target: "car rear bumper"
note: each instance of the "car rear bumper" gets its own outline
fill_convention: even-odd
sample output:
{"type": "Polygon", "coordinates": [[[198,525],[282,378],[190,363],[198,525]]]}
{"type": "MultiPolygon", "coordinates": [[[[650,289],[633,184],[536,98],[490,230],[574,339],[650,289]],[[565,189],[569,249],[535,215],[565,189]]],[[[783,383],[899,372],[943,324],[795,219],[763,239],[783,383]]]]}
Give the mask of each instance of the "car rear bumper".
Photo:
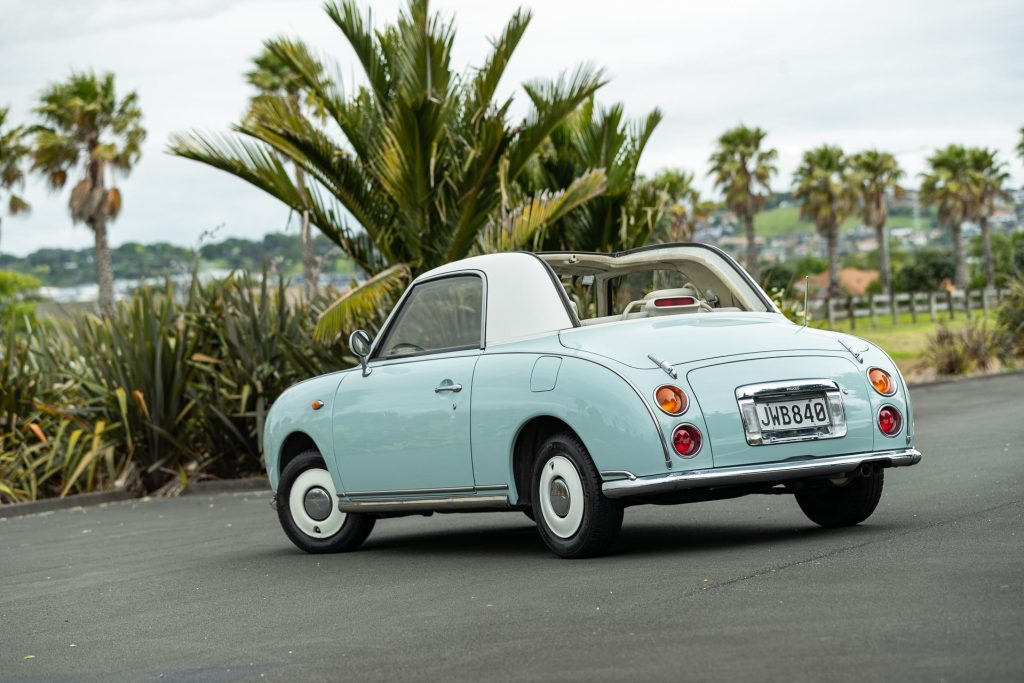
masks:
{"type": "Polygon", "coordinates": [[[688,489],[709,488],[783,481],[813,477],[841,475],[853,472],[865,465],[885,467],[898,467],[916,465],[923,456],[915,449],[903,449],[792,461],[697,470],[638,478],[626,472],[608,472],[609,476],[624,477],[603,482],[602,490],[606,497],[617,498],[666,493],[688,489]]]}

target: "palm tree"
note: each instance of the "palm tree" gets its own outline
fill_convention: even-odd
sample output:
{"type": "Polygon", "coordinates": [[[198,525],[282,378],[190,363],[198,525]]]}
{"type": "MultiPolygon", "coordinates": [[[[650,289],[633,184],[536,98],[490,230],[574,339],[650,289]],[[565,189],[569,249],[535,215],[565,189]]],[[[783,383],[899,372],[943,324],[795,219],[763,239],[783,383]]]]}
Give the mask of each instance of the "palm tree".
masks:
{"type": "Polygon", "coordinates": [[[715,186],[722,189],[725,196],[725,205],[736,214],[745,225],[747,237],[747,269],[756,280],[759,273],[754,222],[755,216],[763,207],[770,190],[769,181],[777,170],[775,164],[777,152],[774,148],[762,149],[762,143],[767,133],[759,128],[750,128],[742,124],[725,132],[718,140],[718,148],[710,157],[711,168],[708,175],[715,176],[715,186]]]}
{"type": "Polygon", "coordinates": [[[854,209],[855,203],[848,176],[849,162],[840,147],[826,144],[805,152],[793,179],[793,197],[802,202],[800,213],[802,219],[813,221],[819,234],[825,238],[829,268],[829,297],[834,299],[840,295],[838,252],[837,248],[839,228],[854,209]]]}
{"type": "Polygon", "coordinates": [[[34,128],[33,169],[46,177],[52,189],[59,190],[64,186],[70,173],[79,170],[82,176],[71,191],[69,205],[73,222],[85,222],[94,233],[96,270],[99,289],[99,306],[104,315],[112,314],[114,298],[112,262],[107,233],[107,223],[117,218],[122,205],[122,194],[116,186],[108,186],[108,173],[119,172],[127,174],[140,157],[146,130],[141,126],[142,114],[135,91],[118,100],[115,90],[115,79],[113,73],[73,72],[67,81],[51,84],[43,92],[35,112],[42,122],[34,128]]]}
{"type": "Polygon", "coordinates": [[[270,40],[265,47],[297,75],[340,132],[340,138],[311,123],[305,113],[282,98],[262,98],[254,104],[255,113],[228,135],[190,133],[171,137],[170,152],[219,168],[242,178],[299,211],[309,211],[310,221],[372,277],[348,292],[322,315],[316,337],[331,338],[351,324],[374,318],[412,275],[489,247],[527,244],[546,226],[604,190],[604,173],[597,169],[576,179],[562,192],[546,193],[512,204],[509,190],[551,133],[604,83],[602,72],[585,66],[552,82],[534,82],[524,86],[532,105],[524,121],[509,122],[510,99],[495,99],[503,72],[530,22],[530,12],[517,10],[498,37],[483,64],[466,76],[452,69],[451,54],[455,31],[452,21],[430,13],[428,0],[410,0],[393,25],[375,28],[371,12],[362,13],[355,0],[328,0],[325,11],[341,31],[363,68],[367,84],[346,92],[340,88],[337,66],[312,54],[301,42],[284,38],[270,40]],[[302,167],[309,181],[307,188],[297,187],[281,158],[302,167]]]}
{"type": "MultiPolygon", "coordinates": [[[[617,251],[644,245],[659,219],[665,205],[656,192],[648,191],[637,173],[640,158],[651,136],[663,116],[657,108],[635,123],[626,121],[622,104],[615,104],[608,108],[598,107],[591,97],[550,133],[549,141],[527,166],[516,186],[527,196],[544,192],[559,192],[567,188],[579,177],[596,168],[604,169],[607,180],[605,192],[546,229],[541,241],[544,249],[573,249],[583,251],[617,251]]],[[[542,110],[551,105],[542,100],[534,103],[542,110]]]]}
{"type": "MultiPolygon", "coordinates": [[[[309,91],[304,86],[300,75],[291,70],[288,65],[265,47],[253,60],[253,68],[246,73],[247,81],[261,92],[253,101],[261,97],[284,97],[292,109],[299,110],[304,106],[312,106],[317,117],[322,118],[324,114],[309,91]]],[[[317,287],[321,262],[317,255],[309,219],[309,210],[302,210],[301,215],[300,237],[302,250],[304,288],[308,299],[312,298],[317,287]]],[[[306,187],[305,172],[301,166],[295,164],[294,169],[296,186],[301,190],[306,187]]],[[[249,116],[258,116],[261,108],[253,105],[249,116]]],[[[314,77],[321,78],[323,74],[317,73],[314,77]]]]}
{"type": "Polygon", "coordinates": [[[981,231],[983,248],[986,288],[995,288],[995,273],[989,223],[989,218],[994,214],[997,201],[1009,198],[1005,185],[1009,179],[1009,173],[1005,170],[1006,164],[997,159],[998,153],[995,149],[983,148],[969,148],[968,153],[968,160],[972,181],[972,216],[979,224],[981,231]]]}
{"type": "Polygon", "coordinates": [[[692,240],[699,224],[707,219],[715,207],[715,203],[702,198],[695,184],[695,177],[693,173],[680,169],[667,169],[658,173],[650,182],[664,194],[668,204],[668,209],[665,213],[665,219],[661,221],[656,231],[655,238],[660,241],[671,242],[683,242],[692,240]]]}
{"type": "Polygon", "coordinates": [[[0,206],[3,206],[3,194],[7,195],[6,199],[7,213],[12,216],[29,211],[30,205],[19,193],[24,186],[25,177],[24,164],[29,154],[29,150],[25,142],[25,129],[20,126],[12,126],[5,128],[9,109],[0,107],[0,206]]]}
{"type": "Polygon", "coordinates": [[[1024,160],[1024,127],[1021,127],[1020,132],[1021,138],[1019,143],[1017,147],[1017,153],[1023,162],[1024,160]]]}
{"type": "Polygon", "coordinates": [[[952,144],[937,151],[927,160],[930,167],[928,172],[921,174],[922,180],[920,191],[920,197],[925,204],[937,206],[939,223],[949,228],[952,235],[955,270],[955,286],[962,289],[967,286],[967,281],[961,235],[961,224],[971,216],[974,197],[974,182],[967,150],[961,145],[952,144]]]}
{"type": "Polygon", "coordinates": [[[888,217],[886,203],[887,195],[900,196],[904,189],[898,184],[904,174],[895,157],[890,153],[872,149],[853,155],[849,158],[851,188],[862,220],[865,225],[874,228],[878,245],[882,286],[885,292],[892,292],[891,272],[888,241],[885,232],[885,228],[888,217]]]}

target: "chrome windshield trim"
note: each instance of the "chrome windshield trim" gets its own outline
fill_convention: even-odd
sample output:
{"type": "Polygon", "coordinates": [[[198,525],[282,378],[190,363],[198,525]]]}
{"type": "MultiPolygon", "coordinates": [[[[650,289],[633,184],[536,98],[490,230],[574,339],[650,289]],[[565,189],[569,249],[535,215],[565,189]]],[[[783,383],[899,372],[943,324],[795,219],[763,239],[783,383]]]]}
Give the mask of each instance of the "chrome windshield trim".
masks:
{"type": "Polygon", "coordinates": [[[621,479],[603,483],[602,488],[605,497],[616,498],[651,495],[689,489],[742,485],[755,483],[778,482],[809,477],[830,476],[852,472],[864,464],[878,465],[882,467],[898,467],[916,465],[923,456],[915,449],[903,449],[872,452],[857,454],[742,466],[694,470],[634,479],[621,479]]]}

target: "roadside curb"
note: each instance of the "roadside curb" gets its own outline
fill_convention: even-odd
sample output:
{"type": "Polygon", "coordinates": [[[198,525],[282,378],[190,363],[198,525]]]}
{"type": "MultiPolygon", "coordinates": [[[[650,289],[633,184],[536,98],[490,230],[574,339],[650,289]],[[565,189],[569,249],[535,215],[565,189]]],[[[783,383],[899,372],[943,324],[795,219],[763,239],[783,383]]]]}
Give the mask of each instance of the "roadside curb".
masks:
{"type": "MultiPolygon", "coordinates": [[[[19,517],[35,514],[47,513],[142,498],[143,497],[124,490],[114,490],[73,495],[62,498],[53,498],[27,502],[7,504],[0,506],[0,519],[19,517]]],[[[270,493],[270,487],[265,477],[251,477],[242,479],[201,481],[190,484],[181,494],[185,496],[250,491],[259,493],[263,492],[270,493]]]]}
{"type": "Polygon", "coordinates": [[[270,492],[269,482],[265,476],[258,476],[239,479],[229,479],[200,481],[190,484],[181,495],[208,494],[242,491],[270,492]]]}
{"type": "Polygon", "coordinates": [[[951,384],[975,381],[982,381],[1002,378],[1014,376],[1024,375],[1024,370],[1013,370],[1011,371],[965,377],[953,377],[942,379],[931,380],[919,383],[907,382],[911,391],[920,388],[927,388],[951,384]]]}
{"type": "Polygon", "coordinates": [[[137,496],[125,490],[115,490],[73,495],[62,498],[54,498],[28,502],[7,504],[0,507],[0,518],[8,518],[48,512],[52,512],[127,500],[137,498],[137,496]]]}

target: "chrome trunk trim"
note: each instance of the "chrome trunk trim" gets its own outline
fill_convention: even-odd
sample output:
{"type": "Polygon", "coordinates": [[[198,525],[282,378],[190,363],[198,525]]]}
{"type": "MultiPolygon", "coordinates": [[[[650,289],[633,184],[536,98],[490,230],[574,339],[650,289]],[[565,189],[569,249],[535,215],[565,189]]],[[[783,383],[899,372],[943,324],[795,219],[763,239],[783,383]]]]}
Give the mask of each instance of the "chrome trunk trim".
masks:
{"type": "Polygon", "coordinates": [[[605,497],[616,498],[650,495],[697,488],[708,488],[770,482],[781,482],[794,479],[845,474],[853,471],[865,464],[892,467],[910,466],[918,463],[922,457],[920,451],[912,449],[881,451],[857,454],[742,466],[694,470],[633,479],[620,479],[603,483],[602,488],[605,497]]]}
{"type": "Polygon", "coordinates": [[[510,509],[511,505],[507,496],[487,496],[466,495],[460,496],[429,498],[389,499],[358,500],[360,501],[343,500],[337,505],[340,512],[351,513],[420,512],[454,510],[467,511],[476,509],[481,510],[510,509]]]}

